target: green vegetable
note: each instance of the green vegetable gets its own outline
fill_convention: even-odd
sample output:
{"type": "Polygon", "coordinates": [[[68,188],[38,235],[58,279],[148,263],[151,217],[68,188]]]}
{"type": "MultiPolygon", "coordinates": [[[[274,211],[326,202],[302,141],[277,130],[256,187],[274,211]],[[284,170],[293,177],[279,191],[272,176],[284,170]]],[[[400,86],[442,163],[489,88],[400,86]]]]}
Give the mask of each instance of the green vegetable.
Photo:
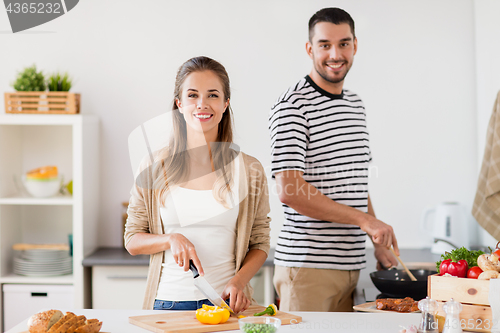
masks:
{"type": "Polygon", "coordinates": [[[25,68],[23,72],[18,73],[16,80],[12,85],[16,91],[45,91],[46,89],[45,80],[44,76],[42,72],[37,72],[36,65],[25,68]]]}
{"type": "Polygon", "coordinates": [[[268,315],[272,316],[276,315],[277,311],[277,309],[276,305],[272,304],[271,304],[263,311],[259,313],[255,313],[254,316],[260,316],[268,314],[268,315]]]}
{"type": "Polygon", "coordinates": [[[464,247],[460,247],[462,248],[452,250],[451,252],[447,252],[441,255],[441,260],[436,262],[436,268],[438,272],[440,271],[439,267],[440,267],[441,262],[445,260],[450,259],[456,262],[460,260],[466,260],[469,268],[477,266],[477,258],[485,252],[478,250],[469,250],[464,247]]]}
{"type": "Polygon", "coordinates": [[[247,323],[242,327],[242,331],[246,333],[273,333],[277,331],[277,329],[274,325],[270,324],[253,324],[247,323]]]}

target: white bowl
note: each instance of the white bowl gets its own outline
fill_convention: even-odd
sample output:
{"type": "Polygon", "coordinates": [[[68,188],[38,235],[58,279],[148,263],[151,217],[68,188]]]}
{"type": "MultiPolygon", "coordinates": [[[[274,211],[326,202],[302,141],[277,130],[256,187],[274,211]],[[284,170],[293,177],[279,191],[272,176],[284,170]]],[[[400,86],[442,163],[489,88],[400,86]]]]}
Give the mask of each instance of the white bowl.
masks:
{"type": "Polygon", "coordinates": [[[61,180],[59,177],[55,178],[45,179],[31,179],[24,177],[23,182],[27,190],[32,196],[40,198],[49,197],[56,195],[59,192],[61,184],[61,180]]]}

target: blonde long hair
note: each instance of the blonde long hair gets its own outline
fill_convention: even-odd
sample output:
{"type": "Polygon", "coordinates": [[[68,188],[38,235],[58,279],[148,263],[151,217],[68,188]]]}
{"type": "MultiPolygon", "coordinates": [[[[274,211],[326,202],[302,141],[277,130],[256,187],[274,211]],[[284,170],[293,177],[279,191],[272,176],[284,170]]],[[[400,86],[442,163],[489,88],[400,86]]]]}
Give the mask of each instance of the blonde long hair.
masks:
{"type": "MultiPolygon", "coordinates": [[[[192,72],[211,71],[219,77],[223,87],[224,100],[230,99],[230,86],[229,77],[223,65],[213,59],[203,56],[188,59],[179,69],[177,73],[174,92],[174,98],[172,109],[173,130],[168,145],[159,154],[160,160],[155,162],[153,169],[154,181],[153,187],[160,204],[164,203],[170,187],[186,180],[189,173],[189,169],[187,145],[187,132],[185,119],[178,109],[175,100],[180,99],[184,81],[192,72]]],[[[233,137],[232,111],[229,103],[218,126],[218,132],[216,142],[210,144],[213,163],[217,178],[212,190],[215,199],[227,208],[226,196],[231,193],[234,171],[232,162],[238,153],[232,143],[233,137]]]]}

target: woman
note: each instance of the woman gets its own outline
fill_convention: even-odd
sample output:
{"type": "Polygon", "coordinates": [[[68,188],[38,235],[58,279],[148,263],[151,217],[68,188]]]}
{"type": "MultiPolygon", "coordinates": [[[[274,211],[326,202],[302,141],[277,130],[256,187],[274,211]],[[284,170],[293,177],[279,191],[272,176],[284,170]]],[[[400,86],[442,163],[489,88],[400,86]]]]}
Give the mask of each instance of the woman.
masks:
{"type": "Polygon", "coordinates": [[[237,313],[248,308],[252,301],[252,289],[249,282],[266,260],[269,249],[269,206],[266,178],[262,166],[256,159],[245,154],[236,152],[232,143],[232,122],[229,79],[224,67],[216,61],[206,57],[196,57],[185,62],[177,73],[172,114],[173,120],[173,134],[167,147],[153,154],[142,163],[141,172],[132,188],[125,234],[125,246],[131,255],[151,254],[146,294],[143,309],[195,310],[205,304],[212,304],[195,288],[189,266],[190,260],[224,299],[230,298],[229,306],[237,313]]]}

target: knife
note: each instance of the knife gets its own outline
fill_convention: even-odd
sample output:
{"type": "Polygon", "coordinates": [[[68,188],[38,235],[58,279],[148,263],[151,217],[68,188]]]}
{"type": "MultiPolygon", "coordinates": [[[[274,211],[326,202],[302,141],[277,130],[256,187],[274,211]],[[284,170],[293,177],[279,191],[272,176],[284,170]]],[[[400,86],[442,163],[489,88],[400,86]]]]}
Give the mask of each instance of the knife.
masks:
{"type": "Polygon", "coordinates": [[[205,296],[209,300],[216,306],[227,309],[231,314],[235,314],[234,312],[228,305],[220,296],[217,292],[208,282],[205,278],[199,275],[199,273],[192,260],[188,263],[190,264],[190,270],[192,271],[195,285],[205,296]]]}

